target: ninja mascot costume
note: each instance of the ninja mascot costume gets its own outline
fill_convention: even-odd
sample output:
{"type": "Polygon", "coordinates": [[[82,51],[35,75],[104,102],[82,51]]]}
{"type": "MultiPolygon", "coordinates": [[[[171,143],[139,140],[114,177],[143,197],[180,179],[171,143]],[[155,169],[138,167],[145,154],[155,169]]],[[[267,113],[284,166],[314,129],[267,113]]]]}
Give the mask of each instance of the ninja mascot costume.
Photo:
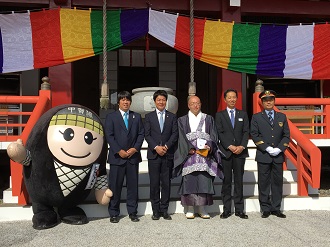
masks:
{"type": "Polygon", "coordinates": [[[85,213],[81,208],[77,207],[88,196],[91,189],[95,189],[95,195],[98,203],[105,205],[109,203],[112,192],[108,188],[106,169],[106,158],[107,146],[104,135],[104,129],[99,118],[94,112],[83,106],[69,104],[71,105],[61,105],[51,109],[41,116],[41,117],[33,128],[24,147],[21,140],[10,144],[7,150],[9,157],[13,160],[23,165],[24,181],[28,192],[32,200],[32,206],[34,215],[32,220],[34,228],[39,230],[53,227],[59,223],[58,217],[63,223],[79,225],[89,223],[85,213]]]}

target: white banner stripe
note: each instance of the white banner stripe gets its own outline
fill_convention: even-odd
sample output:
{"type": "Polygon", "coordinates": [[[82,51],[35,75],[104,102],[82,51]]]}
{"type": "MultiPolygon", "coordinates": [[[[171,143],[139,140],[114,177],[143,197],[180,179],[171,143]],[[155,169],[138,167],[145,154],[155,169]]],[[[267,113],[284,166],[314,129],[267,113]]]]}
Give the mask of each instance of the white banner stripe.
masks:
{"type": "Polygon", "coordinates": [[[284,74],[285,79],[286,78],[311,79],[313,71],[312,69],[313,53],[314,25],[302,25],[300,26],[289,26],[287,30],[286,55],[284,74]]]}
{"type": "Polygon", "coordinates": [[[18,71],[28,70],[33,69],[34,62],[33,58],[32,35],[30,19],[29,13],[23,13],[17,14],[4,14],[0,15],[0,26],[2,35],[3,49],[3,73],[18,71]]]}
{"type": "Polygon", "coordinates": [[[175,43],[176,29],[177,19],[177,15],[170,14],[153,10],[150,9],[149,14],[149,34],[150,34],[161,41],[172,47],[174,47],[175,43]]]}

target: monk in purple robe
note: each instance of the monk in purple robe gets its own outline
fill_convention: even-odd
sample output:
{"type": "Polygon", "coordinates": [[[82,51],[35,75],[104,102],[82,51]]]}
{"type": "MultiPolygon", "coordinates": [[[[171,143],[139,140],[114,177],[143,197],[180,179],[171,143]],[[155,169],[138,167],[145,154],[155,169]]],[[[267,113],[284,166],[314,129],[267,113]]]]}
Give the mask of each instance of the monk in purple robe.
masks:
{"type": "Polygon", "coordinates": [[[221,162],[221,153],[218,147],[218,136],[213,117],[201,112],[201,102],[198,96],[190,96],[188,100],[188,105],[189,111],[187,115],[183,116],[178,119],[179,135],[178,148],[175,153],[174,162],[174,167],[173,176],[182,176],[181,184],[179,190],[181,197],[181,204],[186,207],[186,218],[191,219],[195,218],[195,209],[200,217],[206,219],[210,218],[209,214],[205,211],[205,205],[213,205],[213,196],[215,193],[213,182],[215,177],[223,178],[221,162]]]}

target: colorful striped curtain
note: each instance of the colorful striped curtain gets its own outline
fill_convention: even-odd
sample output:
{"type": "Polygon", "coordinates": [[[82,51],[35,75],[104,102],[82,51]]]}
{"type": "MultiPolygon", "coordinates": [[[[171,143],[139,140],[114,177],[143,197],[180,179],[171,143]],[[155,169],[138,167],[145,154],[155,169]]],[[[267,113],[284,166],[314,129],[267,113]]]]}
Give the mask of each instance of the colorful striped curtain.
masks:
{"type": "MultiPolygon", "coordinates": [[[[290,26],[284,25],[244,24],[198,19],[194,19],[194,38],[195,42],[194,49],[194,58],[216,66],[234,71],[273,77],[307,79],[330,79],[330,25],[328,24],[290,26]]],[[[190,50],[189,34],[190,36],[189,18],[153,10],[150,10],[149,17],[149,34],[170,46],[188,55],[190,50]]]]}
{"type": "MultiPolygon", "coordinates": [[[[5,14],[0,14],[0,72],[4,73],[34,69],[58,65],[101,54],[103,52],[102,11],[93,10],[57,9],[36,12],[5,14]]],[[[107,11],[107,50],[113,50],[147,34],[148,30],[148,9],[119,11],[121,10],[107,11]]]]}
{"type": "MultiPolygon", "coordinates": [[[[272,77],[307,79],[330,79],[330,24],[302,25],[289,25],[244,24],[207,20],[195,18],[194,55],[197,59],[216,66],[234,71],[272,77]]],[[[6,14],[0,14],[0,72],[3,73],[28,70],[58,65],[101,54],[103,45],[102,32],[102,11],[92,10],[56,9],[35,12],[6,14]]],[[[138,10],[112,10],[107,12],[107,50],[116,49],[148,33],[173,48],[188,55],[190,54],[190,36],[189,18],[177,15],[146,9],[138,10]]]]}

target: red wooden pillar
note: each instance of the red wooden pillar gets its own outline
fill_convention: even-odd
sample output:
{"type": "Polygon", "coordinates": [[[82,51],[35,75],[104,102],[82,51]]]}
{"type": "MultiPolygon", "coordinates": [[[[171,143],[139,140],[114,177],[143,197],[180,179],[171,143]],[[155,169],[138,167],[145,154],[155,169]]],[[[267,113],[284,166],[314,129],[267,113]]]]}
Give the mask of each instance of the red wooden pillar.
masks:
{"type": "Polygon", "coordinates": [[[51,67],[49,69],[49,76],[52,89],[52,107],[63,104],[68,104],[72,103],[73,99],[73,72],[72,65],[73,64],[70,63],[61,65],[57,66],[51,67]]]}
{"type": "MultiPolygon", "coordinates": [[[[238,91],[238,95],[237,108],[242,109],[242,74],[240,73],[227,70],[218,68],[217,94],[217,100],[218,104],[217,109],[219,111],[225,109],[226,105],[223,98],[223,94],[228,88],[232,88],[238,91]]],[[[221,11],[221,16],[222,16],[221,20],[226,21],[232,21],[241,22],[241,12],[240,7],[233,7],[228,5],[230,1],[226,0],[220,0],[222,4],[221,11]]]]}
{"type": "MultiPolygon", "coordinates": [[[[68,104],[73,103],[73,67],[71,63],[60,65],[59,66],[49,67],[49,71],[48,76],[50,80],[52,91],[52,107],[63,104],[68,104]]],[[[50,0],[49,3],[50,8],[61,7],[65,7],[70,8],[72,5],[72,0],[50,0]]]]}

